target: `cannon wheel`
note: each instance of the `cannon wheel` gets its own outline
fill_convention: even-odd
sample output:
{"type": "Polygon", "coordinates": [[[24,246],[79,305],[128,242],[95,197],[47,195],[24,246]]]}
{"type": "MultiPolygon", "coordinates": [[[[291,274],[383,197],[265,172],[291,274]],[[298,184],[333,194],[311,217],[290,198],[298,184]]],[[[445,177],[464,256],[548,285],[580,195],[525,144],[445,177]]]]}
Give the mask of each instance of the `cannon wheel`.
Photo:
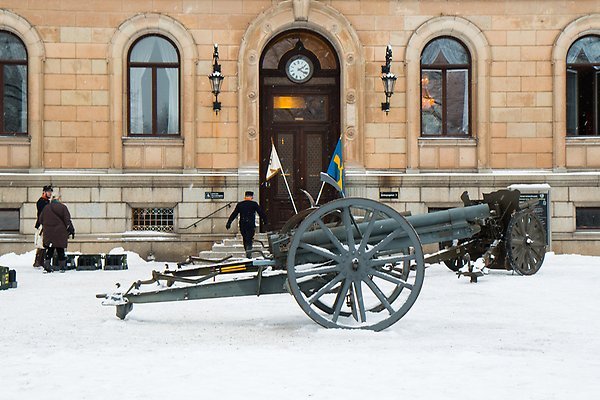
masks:
{"type": "Polygon", "coordinates": [[[421,243],[414,229],[406,219],[393,209],[376,201],[360,198],[345,198],[330,202],[306,217],[295,232],[289,248],[287,260],[287,273],[290,290],[303,311],[313,320],[324,327],[335,328],[381,330],[387,328],[405,315],[415,302],[423,283],[424,275],[424,261],[421,243]],[[394,219],[395,230],[381,234],[376,233],[377,222],[386,219],[394,219]],[[323,240],[317,245],[306,242],[304,233],[322,234],[323,240]],[[403,243],[404,248],[394,247],[393,240],[398,237],[407,237],[403,243]],[[331,214],[341,218],[341,223],[328,224],[331,214]],[[307,254],[322,262],[307,261],[307,254]]]}
{"type": "Polygon", "coordinates": [[[514,271],[521,275],[533,275],[539,270],[543,262],[546,250],[546,233],[538,217],[533,213],[528,210],[523,210],[516,213],[512,216],[507,228],[506,239],[507,261],[514,271]]]}

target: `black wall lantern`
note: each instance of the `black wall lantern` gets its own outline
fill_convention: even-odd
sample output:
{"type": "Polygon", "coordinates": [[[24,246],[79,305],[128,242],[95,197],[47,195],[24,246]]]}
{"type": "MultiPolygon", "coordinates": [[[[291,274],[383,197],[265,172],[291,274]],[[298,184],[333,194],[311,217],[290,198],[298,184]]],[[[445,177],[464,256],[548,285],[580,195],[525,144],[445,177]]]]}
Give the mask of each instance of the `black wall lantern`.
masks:
{"type": "Polygon", "coordinates": [[[213,71],[208,77],[210,81],[212,93],[213,93],[215,97],[215,101],[213,103],[213,109],[217,115],[221,108],[221,104],[218,100],[218,96],[221,90],[221,85],[224,77],[221,73],[221,66],[218,62],[219,57],[218,50],[218,44],[214,44],[213,61],[213,71]]]}
{"type": "Polygon", "coordinates": [[[390,71],[391,67],[392,55],[392,49],[390,45],[387,45],[386,50],[386,64],[381,66],[382,74],[381,78],[383,83],[386,99],[385,103],[381,103],[382,110],[386,112],[386,116],[390,110],[390,99],[394,92],[394,88],[397,77],[390,71]]]}

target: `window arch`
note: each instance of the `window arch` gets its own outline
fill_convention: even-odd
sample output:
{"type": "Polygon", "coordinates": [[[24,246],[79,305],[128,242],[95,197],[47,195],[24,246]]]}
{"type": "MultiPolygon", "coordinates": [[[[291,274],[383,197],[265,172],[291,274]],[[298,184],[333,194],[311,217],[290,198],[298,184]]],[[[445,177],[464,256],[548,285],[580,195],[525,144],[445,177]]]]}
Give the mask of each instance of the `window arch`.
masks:
{"type": "Polygon", "coordinates": [[[21,40],[15,35],[6,31],[0,31],[0,134],[4,135],[25,134],[28,132],[27,125],[28,114],[27,109],[27,97],[28,93],[27,86],[27,51],[25,46],[21,40]]]}
{"type": "Polygon", "coordinates": [[[588,135],[600,135],[600,36],[596,35],[583,36],[573,43],[567,53],[566,92],[567,96],[566,107],[566,114],[567,135],[571,136],[588,135]]]}
{"type": "Polygon", "coordinates": [[[167,38],[157,35],[148,35],[140,38],[131,46],[128,57],[128,134],[133,136],[144,135],[180,135],[180,58],[176,46],[167,38]]]}
{"type": "Polygon", "coordinates": [[[471,135],[470,116],[471,57],[466,47],[459,41],[454,38],[445,36],[434,39],[426,45],[421,54],[421,136],[426,137],[443,136],[462,137],[471,135]]]}

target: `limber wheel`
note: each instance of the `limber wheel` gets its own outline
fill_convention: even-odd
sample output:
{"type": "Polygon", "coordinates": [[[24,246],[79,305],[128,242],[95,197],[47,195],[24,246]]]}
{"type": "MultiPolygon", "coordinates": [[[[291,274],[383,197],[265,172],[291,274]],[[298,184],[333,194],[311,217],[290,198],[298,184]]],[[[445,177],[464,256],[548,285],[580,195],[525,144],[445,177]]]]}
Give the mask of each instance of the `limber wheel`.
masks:
{"type": "Polygon", "coordinates": [[[422,248],[417,234],[408,221],[392,208],[372,200],[360,198],[346,198],[330,202],[306,217],[295,232],[288,251],[287,262],[287,273],[290,290],[303,311],[316,322],[327,328],[368,329],[377,331],[387,328],[407,313],[418,297],[424,278],[424,261],[422,248]]]}
{"type": "MultiPolygon", "coordinates": [[[[463,263],[461,259],[457,257],[458,258],[447,259],[449,260],[444,260],[443,263],[451,270],[455,272],[457,272],[463,265],[463,263]]],[[[451,241],[445,241],[439,243],[439,250],[444,250],[449,248],[453,246],[453,242],[451,241]]]]}
{"type": "Polygon", "coordinates": [[[539,270],[543,262],[546,250],[546,233],[538,217],[527,209],[516,213],[512,216],[507,228],[506,239],[507,261],[514,271],[521,275],[533,275],[539,270]]]}

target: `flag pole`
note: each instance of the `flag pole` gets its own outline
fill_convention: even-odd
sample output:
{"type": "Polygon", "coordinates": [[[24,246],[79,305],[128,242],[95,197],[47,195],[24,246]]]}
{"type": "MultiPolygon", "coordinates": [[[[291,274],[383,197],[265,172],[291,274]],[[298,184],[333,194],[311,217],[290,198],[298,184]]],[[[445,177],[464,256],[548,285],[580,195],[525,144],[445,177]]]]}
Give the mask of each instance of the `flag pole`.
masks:
{"type": "Polygon", "coordinates": [[[295,213],[296,214],[298,214],[298,212],[292,195],[286,178],[285,176],[285,172],[283,169],[283,165],[282,168],[281,175],[282,175],[292,203],[295,213]]]}
{"type": "Polygon", "coordinates": [[[289,185],[287,181],[281,160],[280,160],[275,148],[273,138],[271,138],[272,146],[271,160],[272,159],[274,155],[277,159],[278,163],[278,167],[281,172],[281,176],[282,175],[289,195],[296,215],[297,214],[298,214],[297,208],[294,201],[289,185]]]}
{"type": "Polygon", "coordinates": [[[322,194],[322,192],[324,188],[325,182],[323,181],[315,203],[315,205],[318,205],[320,198],[322,194]]]}

